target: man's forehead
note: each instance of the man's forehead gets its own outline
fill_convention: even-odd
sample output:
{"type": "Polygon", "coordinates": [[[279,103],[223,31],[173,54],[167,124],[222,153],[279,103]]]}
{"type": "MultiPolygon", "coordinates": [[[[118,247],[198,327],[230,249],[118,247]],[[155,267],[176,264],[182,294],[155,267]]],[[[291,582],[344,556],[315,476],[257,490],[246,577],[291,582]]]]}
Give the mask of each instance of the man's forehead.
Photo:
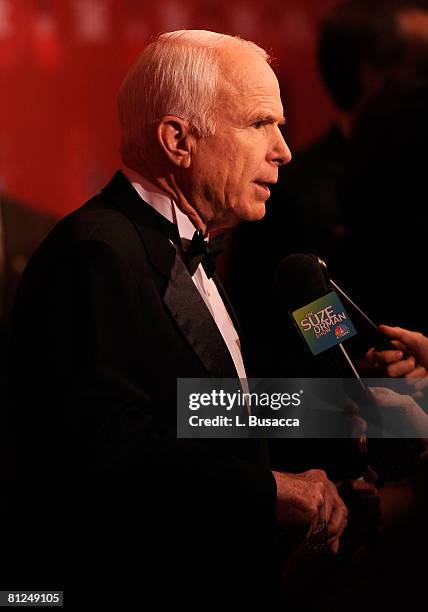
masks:
{"type": "Polygon", "coordinates": [[[244,74],[240,73],[235,79],[223,81],[222,91],[220,95],[222,102],[229,105],[238,106],[243,113],[249,118],[254,116],[255,120],[263,120],[267,122],[283,122],[284,118],[279,86],[276,77],[266,79],[261,76],[244,74]],[[255,118],[255,113],[261,116],[255,118]]]}
{"type": "Polygon", "coordinates": [[[239,87],[244,87],[250,84],[256,84],[261,81],[261,84],[272,84],[277,83],[276,76],[263,55],[252,48],[239,43],[234,43],[226,45],[220,55],[220,70],[221,78],[226,81],[232,86],[239,87]]]}
{"type": "Polygon", "coordinates": [[[223,62],[220,71],[220,91],[223,90],[224,94],[229,95],[243,97],[247,98],[256,97],[276,98],[280,101],[280,93],[278,81],[273,71],[269,65],[261,55],[251,50],[246,53],[240,53],[230,57],[228,61],[223,62]]]}

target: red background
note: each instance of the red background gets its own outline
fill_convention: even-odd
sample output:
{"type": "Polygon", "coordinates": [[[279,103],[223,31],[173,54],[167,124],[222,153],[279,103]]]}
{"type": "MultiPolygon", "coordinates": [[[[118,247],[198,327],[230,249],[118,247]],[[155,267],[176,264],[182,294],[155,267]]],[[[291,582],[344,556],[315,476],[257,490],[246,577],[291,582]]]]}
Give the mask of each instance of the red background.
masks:
{"type": "Polygon", "coordinates": [[[306,145],[325,129],[332,117],[332,107],[317,74],[315,51],[319,20],[338,0],[246,0],[229,2],[222,0],[0,0],[0,187],[12,195],[29,203],[33,208],[61,216],[78,206],[105,183],[118,165],[118,124],[116,116],[116,92],[129,66],[151,36],[159,32],[185,28],[209,29],[240,35],[261,44],[277,58],[275,68],[280,78],[285,109],[289,121],[288,140],[293,149],[306,145]]]}

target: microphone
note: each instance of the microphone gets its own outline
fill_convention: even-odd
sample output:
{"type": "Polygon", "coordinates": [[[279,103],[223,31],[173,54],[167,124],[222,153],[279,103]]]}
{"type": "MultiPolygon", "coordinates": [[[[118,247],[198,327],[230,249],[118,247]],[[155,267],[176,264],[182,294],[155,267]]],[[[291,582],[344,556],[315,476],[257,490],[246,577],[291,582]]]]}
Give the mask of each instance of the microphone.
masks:
{"type": "MultiPolygon", "coordinates": [[[[275,275],[276,283],[279,292],[295,322],[298,322],[293,315],[306,307],[322,308],[324,304],[322,298],[331,293],[326,267],[320,265],[318,258],[311,254],[294,254],[288,256],[278,264],[275,275]]],[[[319,322],[319,325],[314,324],[312,336],[304,318],[298,328],[300,333],[321,365],[326,362],[327,370],[338,372],[335,376],[345,378],[351,376],[361,381],[361,387],[364,391],[366,402],[369,391],[360,376],[347,350],[333,335],[331,309],[324,309],[317,313],[315,323],[319,322]],[[318,354],[328,350],[329,356],[321,358],[318,354]],[[332,357],[338,350],[341,354],[338,359],[332,357]],[[331,337],[330,343],[324,340],[327,335],[331,337]],[[309,333],[304,335],[305,328],[309,333]],[[336,351],[332,350],[336,346],[336,351]]]]}
{"type": "MultiPolygon", "coordinates": [[[[306,307],[321,304],[332,301],[337,294],[332,295],[332,288],[338,292],[369,325],[371,329],[378,331],[378,347],[382,344],[395,350],[393,345],[388,346],[389,340],[362,310],[329,278],[326,264],[315,255],[298,253],[288,256],[278,264],[275,275],[276,285],[296,325],[297,323],[295,316],[301,308],[304,313],[306,307]]],[[[376,403],[369,389],[361,378],[348,352],[341,342],[336,342],[318,354],[311,350],[327,377],[344,378],[356,378],[359,384],[345,385],[346,394],[358,404],[367,423],[371,423],[375,431],[381,424],[380,415],[376,407],[376,403]]],[[[388,446],[385,439],[377,441],[373,438],[367,441],[367,449],[370,453],[372,466],[386,480],[399,480],[410,473],[414,465],[414,450],[408,445],[406,440],[390,440],[388,446]]],[[[360,439],[360,451],[366,447],[366,440],[360,439]]],[[[301,328],[297,325],[300,334],[309,346],[308,340],[304,335],[301,328]]],[[[330,330],[325,335],[332,335],[331,325],[330,330]]],[[[326,309],[330,314],[331,310],[326,309]]]]}
{"type": "Polygon", "coordinates": [[[380,331],[377,325],[372,320],[329,276],[328,270],[326,262],[317,256],[312,256],[317,258],[318,263],[322,269],[329,285],[346,300],[349,305],[353,308],[368,325],[374,335],[373,341],[376,350],[380,351],[389,350],[397,350],[388,337],[380,331]]]}
{"type": "Polygon", "coordinates": [[[289,309],[291,311],[301,307],[328,293],[329,290],[327,282],[326,268],[320,266],[318,260],[317,256],[310,254],[303,254],[297,253],[285,257],[277,266],[275,276],[277,286],[282,297],[289,309]]]}
{"type": "Polygon", "coordinates": [[[370,331],[376,350],[397,350],[387,336],[380,331],[378,327],[371,319],[329,276],[327,265],[321,258],[312,254],[294,254],[287,257],[278,264],[276,272],[276,283],[282,297],[291,312],[325,295],[330,291],[334,291],[344,299],[366,324],[370,331]]]}

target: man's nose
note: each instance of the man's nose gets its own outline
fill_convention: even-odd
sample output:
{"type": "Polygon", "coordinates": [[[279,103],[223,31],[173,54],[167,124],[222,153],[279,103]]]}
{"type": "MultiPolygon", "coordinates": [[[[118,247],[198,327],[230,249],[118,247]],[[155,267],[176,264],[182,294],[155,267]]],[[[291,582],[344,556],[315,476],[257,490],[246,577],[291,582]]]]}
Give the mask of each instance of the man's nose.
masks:
{"type": "Polygon", "coordinates": [[[272,148],[269,161],[273,162],[280,166],[284,165],[290,162],[292,158],[291,152],[281,132],[279,132],[278,136],[272,148]]]}

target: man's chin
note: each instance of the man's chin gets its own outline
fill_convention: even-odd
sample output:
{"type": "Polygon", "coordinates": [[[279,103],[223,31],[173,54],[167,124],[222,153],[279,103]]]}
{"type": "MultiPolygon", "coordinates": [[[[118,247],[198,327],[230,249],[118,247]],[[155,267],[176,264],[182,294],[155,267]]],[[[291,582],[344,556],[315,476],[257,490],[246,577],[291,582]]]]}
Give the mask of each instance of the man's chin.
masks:
{"type": "Polygon", "coordinates": [[[265,216],[266,212],[266,203],[259,201],[248,210],[248,214],[241,220],[250,221],[259,221],[265,216]]]}
{"type": "Polygon", "coordinates": [[[231,219],[229,227],[233,227],[243,222],[252,222],[261,220],[265,216],[266,212],[266,207],[264,203],[263,204],[257,203],[258,204],[251,207],[243,211],[238,215],[234,215],[233,219],[231,219]]]}
{"type": "Polygon", "coordinates": [[[235,209],[230,209],[226,215],[220,219],[218,219],[214,222],[211,222],[209,226],[211,230],[231,229],[243,222],[249,222],[261,220],[266,215],[266,207],[265,202],[258,201],[238,211],[235,209]]]}

